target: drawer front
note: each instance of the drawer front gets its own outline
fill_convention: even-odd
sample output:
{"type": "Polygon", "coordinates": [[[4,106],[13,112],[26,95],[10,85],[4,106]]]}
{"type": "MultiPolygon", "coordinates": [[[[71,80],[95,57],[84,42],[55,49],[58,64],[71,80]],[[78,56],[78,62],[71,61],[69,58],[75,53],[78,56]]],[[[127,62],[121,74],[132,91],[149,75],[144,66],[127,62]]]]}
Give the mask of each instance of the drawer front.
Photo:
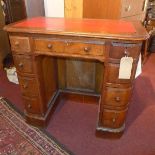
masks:
{"type": "Polygon", "coordinates": [[[134,43],[126,43],[112,42],[110,47],[109,56],[111,59],[115,59],[120,60],[122,57],[127,56],[135,58],[133,59],[138,59],[140,53],[141,47],[141,43],[136,44],[134,43]]]}
{"type": "Polygon", "coordinates": [[[40,101],[39,97],[30,98],[24,97],[23,98],[23,99],[25,107],[27,113],[36,114],[40,115],[41,113],[40,101]]]}
{"type": "Polygon", "coordinates": [[[106,65],[105,77],[106,81],[106,83],[111,83],[124,84],[131,83],[131,82],[134,78],[135,69],[135,65],[133,62],[133,65],[131,73],[130,79],[119,79],[119,72],[120,64],[115,64],[109,63],[107,67],[106,65]]]}
{"type": "Polygon", "coordinates": [[[92,40],[92,42],[86,42],[84,43],[79,41],[61,40],[51,40],[35,39],[34,42],[34,46],[36,51],[44,51],[51,52],[62,53],[73,54],[88,55],[92,55],[97,56],[104,55],[105,49],[105,47],[104,42],[100,42],[99,44],[94,44],[92,40]]]}
{"type": "Polygon", "coordinates": [[[116,111],[104,109],[104,110],[102,114],[102,123],[104,127],[111,128],[118,128],[122,127],[125,121],[127,110],[127,109],[123,111],[116,111]]]}
{"type": "Polygon", "coordinates": [[[114,88],[106,87],[104,91],[103,98],[104,102],[103,100],[104,105],[113,106],[114,106],[114,108],[117,106],[127,106],[130,98],[131,96],[131,88],[125,88],[127,89],[119,88],[114,88]]]}
{"type": "Polygon", "coordinates": [[[122,6],[121,13],[121,17],[133,16],[134,15],[142,13],[144,10],[145,0],[122,0],[122,6]]]}
{"type": "Polygon", "coordinates": [[[32,58],[29,56],[19,55],[15,55],[13,56],[14,58],[15,65],[17,69],[17,71],[27,73],[33,73],[33,69],[32,58]]]}
{"type": "Polygon", "coordinates": [[[17,53],[30,52],[31,51],[30,46],[30,42],[28,37],[22,37],[10,36],[9,39],[10,37],[10,42],[12,51],[16,52],[17,53]]]}
{"type": "Polygon", "coordinates": [[[63,53],[65,48],[65,42],[63,41],[54,40],[40,39],[35,39],[34,41],[34,45],[35,51],[39,51],[52,52],[58,52],[63,53]]]}
{"type": "Polygon", "coordinates": [[[76,54],[85,55],[89,55],[100,56],[104,55],[105,51],[105,47],[104,42],[100,44],[94,44],[93,42],[89,43],[75,42],[67,42],[65,50],[65,53],[76,54]]]}
{"type": "Polygon", "coordinates": [[[34,96],[38,95],[38,88],[37,83],[35,78],[31,78],[18,76],[19,84],[20,82],[21,91],[24,96],[34,96]]]}

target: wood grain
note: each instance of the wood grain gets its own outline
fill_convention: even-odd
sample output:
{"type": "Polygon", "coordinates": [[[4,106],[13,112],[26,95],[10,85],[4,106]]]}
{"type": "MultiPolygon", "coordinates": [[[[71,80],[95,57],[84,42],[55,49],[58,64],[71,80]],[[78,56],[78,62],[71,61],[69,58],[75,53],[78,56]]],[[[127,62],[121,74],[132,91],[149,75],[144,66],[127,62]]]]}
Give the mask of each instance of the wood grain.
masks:
{"type": "Polygon", "coordinates": [[[67,60],[66,65],[66,87],[67,89],[76,90],[92,92],[94,92],[95,88],[95,63],[93,63],[89,61],[84,61],[72,59],[73,60],[67,60]]]}
{"type": "Polygon", "coordinates": [[[65,18],[83,18],[83,0],[66,0],[64,1],[65,5],[65,18]]]}
{"type": "Polygon", "coordinates": [[[119,19],[120,15],[121,5],[121,0],[103,0],[101,1],[97,0],[99,1],[91,0],[84,0],[83,3],[83,17],[86,18],[95,18],[99,19],[97,18],[105,19],[103,18],[110,19],[119,19]]]}

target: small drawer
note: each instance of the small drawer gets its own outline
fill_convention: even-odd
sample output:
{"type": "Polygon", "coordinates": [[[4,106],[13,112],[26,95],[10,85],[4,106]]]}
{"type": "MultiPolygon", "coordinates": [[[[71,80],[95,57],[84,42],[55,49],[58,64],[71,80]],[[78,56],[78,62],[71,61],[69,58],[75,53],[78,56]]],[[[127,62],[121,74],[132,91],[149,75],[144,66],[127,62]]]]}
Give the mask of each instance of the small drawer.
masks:
{"type": "Polygon", "coordinates": [[[88,55],[92,55],[97,56],[104,55],[105,51],[105,49],[104,40],[103,42],[99,41],[101,42],[95,44],[92,40],[92,42],[84,42],[69,40],[51,40],[39,39],[35,39],[34,42],[35,51],[43,51],[59,53],[73,54],[88,55]]]}
{"type": "Polygon", "coordinates": [[[92,40],[92,42],[83,42],[73,41],[75,42],[71,41],[69,41],[67,42],[66,43],[65,53],[75,54],[86,55],[101,56],[105,55],[105,47],[104,42],[100,42],[100,44],[96,43],[95,45],[92,40]]]}
{"type": "Polygon", "coordinates": [[[115,64],[109,63],[106,67],[105,73],[106,83],[111,83],[116,84],[114,83],[120,84],[131,83],[131,82],[134,78],[135,72],[136,70],[136,66],[133,62],[133,67],[132,67],[130,79],[119,79],[119,72],[120,64],[115,64]]]}
{"type": "Polygon", "coordinates": [[[10,42],[12,51],[16,52],[17,53],[30,52],[31,51],[29,38],[28,37],[24,37],[10,36],[9,39],[10,37],[10,42]]]}
{"type": "Polygon", "coordinates": [[[24,96],[37,96],[39,94],[38,91],[38,86],[35,78],[24,77],[18,76],[18,79],[21,87],[21,91],[24,96]]]}
{"type": "Polygon", "coordinates": [[[127,106],[129,102],[131,95],[131,88],[114,88],[106,87],[104,91],[103,98],[103,104],[106,105],[110,106],[114,106],[114,108],[120,106],[118,107],[123,106],[127,106]]]}
{"type": "Polygon", "coordinates": [[[29,56],[19,55],[15,55],[13,56],[14,58],[15,65],[17,69],[17,71],[27,73],[33,73],[33,69],[32,58],[29,56]]]}
{"type": "Polygon", "coordinates": [[[61,40],[57,40],[43,39],[35,39],[34,41],[34,45],[35,51],[52,52],[58,52],[63,53],[65,48],[65,43],[62,39],[62,42],[61,40]]]}
{"type": "Polygon", "coordinates": [[[41,115],[42,113],[40,102],[40,101],[39,97],[37,97],[31,98],[23,97],[23,99],[26,111],[28,113],[41,115]]]}
{"type": "Polygon", "coordinates": [[[134,59],[138,59],[139,57],[139,56],[141,49],[141,43],[126,43],[116,42],[112,42],[110,47],[109,56],[112,59],[117,59],[119,62],[121,58],[125,56],[128,56],[133,58],[134,59]]]}
{"type": "Polygon", "coordinates": [[[125,121],[127,110],[128,109],[121,111],[117,111],[105,109],[104,110],[102,114],[102,123],[103,127],[112,128],[121,128],[123,125],[125,121]]]}

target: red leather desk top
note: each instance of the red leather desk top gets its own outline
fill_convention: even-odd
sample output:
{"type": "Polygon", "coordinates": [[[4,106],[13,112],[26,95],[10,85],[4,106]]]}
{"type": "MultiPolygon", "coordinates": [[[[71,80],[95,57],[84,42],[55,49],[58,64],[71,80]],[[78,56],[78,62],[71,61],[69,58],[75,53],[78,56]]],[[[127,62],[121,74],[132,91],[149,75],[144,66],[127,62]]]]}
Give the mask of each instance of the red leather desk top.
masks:
{"type": "Polygon", "coordinates": [[[22,33],[44,34],[49,34],[73,36],[80,36],[91,37],[108,39],[135,40],[145,40],[150,37],[149,36],[146,30],[139,21],[130,22],[130,21],[117,20],[101,19],[74,19],[56,18],[36,17],[35,18],[29,19],[28,19],[7,25],[3,28],[8,32],[15,33],[17,32],[22,33]]]}
{"type": "Polygon", "coordinates": [[[96,19],[83,19],[85,20],[77,19],[73,19],[55,18],[50,18],[38,17],[36,18],[28,19],[22,22],[15,24],[14,27],[33,28],[42,28],[48,30],[66,31],[77,32],[92,32],[108,33],[116,34],[121,33],[135,33],[136,31],[133,24],[130,22],[118,20],[96,19]]]}

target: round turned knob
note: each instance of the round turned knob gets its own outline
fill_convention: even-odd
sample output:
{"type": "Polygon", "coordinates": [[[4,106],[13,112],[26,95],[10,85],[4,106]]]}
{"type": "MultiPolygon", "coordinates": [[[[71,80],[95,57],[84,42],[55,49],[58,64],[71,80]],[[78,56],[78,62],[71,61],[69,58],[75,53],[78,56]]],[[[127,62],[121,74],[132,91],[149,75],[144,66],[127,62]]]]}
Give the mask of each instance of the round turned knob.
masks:
{"type": "Polygon", "coordinates": [[[120,102],[120,97],[115,97],[115,100],[118,102],[120,102]]]}
{"type": "Polygon", "coordinates": [[[131,6],[129,5],[125,7],[125,11],[128,12],[131,10],[131,6]]]}
{"type": "Polygon", "coordinates": [[[17,40],[15,43],[15,46],[19,46],[19,42],[17,40]]]}
{"type": "Polygon", "coordinates": [[[24,90],[25,89],[28,88],[28,84],[27,83],[23,85],[24,90]]]}
{"type": "Polygon", "coordinates": [[[66,46],[69,46],[71,44],[68,42],[66,42],[66,46]]]}
{"type": "Polygon", "coordinates": [[[84,47],[84,51],[87,52],[91,51],[90,50],[90,48],[88,47],[84,47]]]}
{"type": "Polygon", "coordinates": [[[47,46],[49,50],[50,49],[52,48],[52,44],[48,44],[47,46]]]}
{"type": "Polygon", "coordinates": [[[114,124],[116,122],[116,118],[113,118],[112,121],[114,124]]]}
{"type": "Polygon", "coordinates": [[[149,26],[151,24],[151,20],[149,20],[148,23],[149,26]]]}
{"type": "Polygon", "coordinates": [[[18,65],[21,69],[23,67],[23,63],[19,63],[18,65]]]}
{"type": "Polygon", "coordinates": [[[29,104],[26,106],[30,109],[32,107],[31,104],[29,104]]]}

